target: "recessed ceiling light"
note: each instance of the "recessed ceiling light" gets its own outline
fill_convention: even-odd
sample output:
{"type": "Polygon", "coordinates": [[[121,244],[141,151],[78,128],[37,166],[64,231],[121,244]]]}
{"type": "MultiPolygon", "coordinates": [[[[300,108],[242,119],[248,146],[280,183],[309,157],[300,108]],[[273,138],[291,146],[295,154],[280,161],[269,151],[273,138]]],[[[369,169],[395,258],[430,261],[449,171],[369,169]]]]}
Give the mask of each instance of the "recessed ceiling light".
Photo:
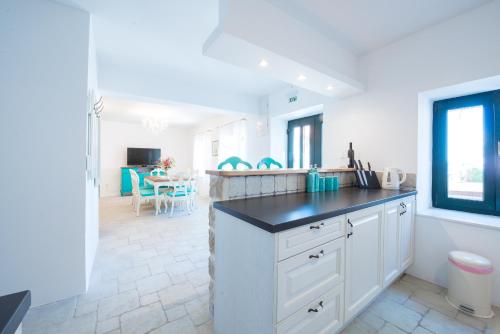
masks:
{"type": "Polygon", "coordinates": [[[259,63],[259,66],[262,67],[267,67],[269,64],[267,60],[266,59],[262,59],[259,63]]]}
{"type": "Polygon", "coordinates": [[[297,80],[302,81],[306,80],[307,78],[305,75],[301,74],[297,77],[297,80]]]}
{"type": "Polygon", "coordinates": [[[326,89],[329,91],[332,91],[334,89],[333,85],[328,85],[326,89]]]}

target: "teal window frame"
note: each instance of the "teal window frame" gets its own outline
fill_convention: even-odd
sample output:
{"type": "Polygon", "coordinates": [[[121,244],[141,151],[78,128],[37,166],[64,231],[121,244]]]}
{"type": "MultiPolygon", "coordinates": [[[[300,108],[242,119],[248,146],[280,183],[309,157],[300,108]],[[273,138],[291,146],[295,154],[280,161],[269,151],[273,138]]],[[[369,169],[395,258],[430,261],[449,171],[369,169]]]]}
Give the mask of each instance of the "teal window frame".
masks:
{"type": "Polygon", "coordinates": [[[432,173],[432,207],[475,213],[500,216],[500,210],[500,90],[487,92],[437,101],[433,102],[433,150],[432,173]],[[470,107],[482,104],[484,112],[484,150],[483,201],[468,200],[448,197],[447,138],[447,111],[453,109],[470,107]]]}
{"type": "MultiPolygon", "coordinates": [[[[310,136],[310,146],[311,158],[310,163],[319,167],[322,165],[322,127],[323,119],[322,114],[317,114],[319,115],[310,116],[298,119],[288,121],[287,134],[288,138],[287,143],[288,148],[287,151],[287,168],[293,168],[293,135],[293,128],[298,126],[301,127],[305,125],[310,125],[311,129],[310,136]]],[[[303,166],[303,146],[302,129],[300,135],[300,168],[308,168],[311,166],[303,166]]]]}

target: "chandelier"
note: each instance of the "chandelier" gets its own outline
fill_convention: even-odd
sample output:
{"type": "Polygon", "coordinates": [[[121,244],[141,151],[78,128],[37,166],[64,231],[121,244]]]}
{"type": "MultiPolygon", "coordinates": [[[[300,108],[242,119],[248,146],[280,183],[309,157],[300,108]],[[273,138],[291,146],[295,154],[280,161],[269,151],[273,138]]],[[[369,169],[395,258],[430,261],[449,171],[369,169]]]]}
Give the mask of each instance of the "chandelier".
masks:
{"type": "Polygon", "coordinates": [[[158,135],[165,130],[168,126],[168,125],[167,121],[163,119],[147,118],[142,120],[143,125],[146,129],[150,130],[153,134],[158,135]]]}

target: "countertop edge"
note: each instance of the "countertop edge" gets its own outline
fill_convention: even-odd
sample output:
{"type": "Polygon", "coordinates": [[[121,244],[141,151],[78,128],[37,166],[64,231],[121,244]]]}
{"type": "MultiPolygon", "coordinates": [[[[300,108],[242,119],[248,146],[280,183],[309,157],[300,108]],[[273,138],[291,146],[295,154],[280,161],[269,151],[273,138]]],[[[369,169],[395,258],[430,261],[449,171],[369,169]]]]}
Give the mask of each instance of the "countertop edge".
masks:
{"type": "MultiPolygon", "coordinates": [[[[286,222],[279,225],[273,225],[259,219],[250,216],[222,205],[221,202],[214,202],[213,207],[234,217],[238,218],[264,230],[271,233],[275,233],[298,227],[334,217],[374,206],[409,196],[417,195],[417,190],[409,190],[408,192],[368,202],[321,214],[286,222]]],[[[287,195],[278,195],[282,197],[287,195]]]]}
{"type": "MultiPolygon", "coordinates": [[[[309,169],[289,169],[285,168],[283,169],[260,169],[238,170],[206,170],[205,173],[209,175],[234,177],[235,176],[250,176],[273,175],[298,174],[305,174],[309,173],[309,169]]],[[[318,172],[323,173],[332,173],[349,172],[353,172],[355,169],[344,167],[346,168],[322,168],[318,169],[318,172]]]]}
{"type": "Polygon", "coordinates": [[[20,324],[21,324],[31,305],[31,292],[27,290],[5,296],[0,297],[0,310],[11,313],[12,314],[7,314],[7,318],[5,322],[0,323],[0,334],[15,333],[20,324]],[[2,305],[2,299],[6,297],[5,303],[14,303],[18,304],[13,307],[10,305],[6,306],[2,305]],[[21,295],[19,298],[17,300],[15,295],[21,295]]]}

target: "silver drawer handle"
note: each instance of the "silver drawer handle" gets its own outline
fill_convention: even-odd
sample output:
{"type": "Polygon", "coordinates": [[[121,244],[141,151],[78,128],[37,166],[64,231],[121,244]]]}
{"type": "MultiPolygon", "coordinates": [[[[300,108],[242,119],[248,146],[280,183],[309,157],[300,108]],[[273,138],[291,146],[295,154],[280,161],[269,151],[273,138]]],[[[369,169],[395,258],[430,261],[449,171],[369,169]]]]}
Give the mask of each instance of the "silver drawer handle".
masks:
{"type": "Polygon", "coordinates": [[[310,308],[308,309],[308,313],[315,312],[313,313],[317,313],[323,310],[324,306],[323,308],[323,301],[320,301],[318,305],[318,307],[314,308],[310,308]]]}
{"type": "Polygon", "coordinates": [[[324,256],[324,251],[322,250],[316,255],[309,255],[309,259],[314,258],[318,259],[319,258],[323,256],[324,256]]]}
{"type": "Polygon", "coordinates": [[[324,226],[324,223],[320,223],[319,225],[311,225],[310,227],[311,231],[313,229],[319,229],[324,226]]]}

